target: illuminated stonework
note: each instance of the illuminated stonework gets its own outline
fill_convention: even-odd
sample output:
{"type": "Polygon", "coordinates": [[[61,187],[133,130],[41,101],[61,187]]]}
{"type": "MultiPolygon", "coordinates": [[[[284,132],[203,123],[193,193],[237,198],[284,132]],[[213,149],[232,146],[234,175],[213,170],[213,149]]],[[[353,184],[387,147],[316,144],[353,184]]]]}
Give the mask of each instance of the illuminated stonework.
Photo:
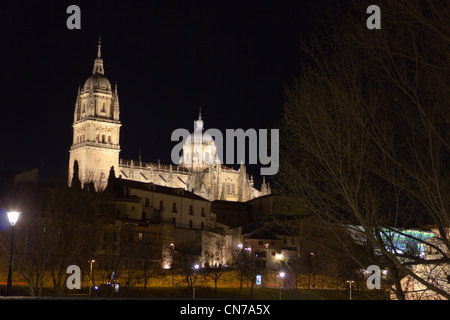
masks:
{"type": "Polygon", "coordinates": [[[101,57],[101,45],[99,42],[98,49],[98,53],[94,63],[93,73],[85,82],[83,86],[79,88],[75,106],[73,129],[73,142],[70,149],[69,172],[69,185],[72,179],[74,162],[78,160],[79,170],[79,176],[82,184],[93,181],[98,191],[106,186],[108,174],[111,167],[118,168],[120,147],[119,142],[119,137],[121,124],[119,120],[119,103],[117,85],[112,91],[111,84],[104,74],[103,61],[101,57]]]}
{"type": "Polygon", "coordinates": [[[216,155],[216,146],[212,137],[206,134],[196,135],[196,132],[203,133],[204,122],[201,118],[201,113],[195,124],[194,132],[187,138],[183,148],[183,156],[179,166],[150,163],[140,161],[126,160],[119,159],[120,146],[119,141],[119,136],[121,124],[119,120],[119,103],[117,85],[113,90],[109,81],[104,74],[104,68],[101,56],[101,46],[99,42],[97,57],[95,61],[92,75],[88,78],[83,86],[79,88],[75,107],[73,129],[73,143],[70,150],[69,171],[69,185],[72,179],[74,162],[78,160],[79,168],[79,175],[82,185],[93,181],[97,190],[103,190],[106,186],[110,168],[114,166],[116,177],[129,180],[149,183],[188,190],[208,200],[247,201],[270,193],[270,188],[264,181],[260,191],[254,187],[252,177],[247,176],[245,164],[241,164],[239,171],[222,165],[216,155]],[[199,144],[193,141],[199,136],[203,139],[199,144]]]}

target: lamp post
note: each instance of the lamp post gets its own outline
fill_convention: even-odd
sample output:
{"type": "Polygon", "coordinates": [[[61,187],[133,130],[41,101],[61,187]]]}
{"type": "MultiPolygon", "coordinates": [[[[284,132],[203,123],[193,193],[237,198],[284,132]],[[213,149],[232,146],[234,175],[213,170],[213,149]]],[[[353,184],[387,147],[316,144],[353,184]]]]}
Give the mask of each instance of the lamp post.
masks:
{"type": "Polygon", "coordinates": [[[347,280],[347,283],[349,283],[349,300],[352,300],[352,284],[355,282],[352,280],[347,280]]]}
{"type": "Polygon", "coordinates": [[[312,266],[313,280],[313,284],[312,288],[315,289],[315,266],[314,262],[315,254],[314,252],[311,252],[312,260],[312,266]]]}
{"type": "Polygon", "coordinates": [[[90,286],[89,287],[89,297],[91,297],[92,291],[92,286],[94,286],[93,271],[93,262],[94,264],[95,260],[90,260],[87,262],[90,262],[90,273],[92,285],[90,286]]]}
{"type": "Polygon", "coordinates": [[[196,284],[195,286],[195,284],[197,276],[196,271],[197,270],[199,269],[199,265],[197,264],[195,264],[194,267],[194,276],[193,291],[193,299],[195,299],[196,284]]]}
{"type": "Polygon", "coordinates": [[[21,212],[17,212],[13,211],[11,212],[7,212],[8,219],[11,225],[11,245],[10,258],[8,276],[7,283],[6,296],[11,296],[12,282],[12,263],[13,251],[14,231],[14,227],[19,217],[20,213],[21,212]]]}
{"type": "Polygon", "coordinates": [[[268,268],[269,260],[269,255],[268,253],[269,249],[268,251],[269,247],[269,243],[265,243],[264,245],[266,249],[266,269],[268,268]]]}
{"type": "Polygon", "coordinates": [[[171,267],[172,271],[171,269],[172,275],[172,287],[174,287],[174,243],[170,243],[170,245],[172,248],[172,262],[171,267]]]}
{"type": "Polygon", "coordinates": [[[284,272],[280,272],[279,274],[280,280],[279,292],[280,296],[279,294],[279,298],[281,301],[281,292],[282,282],[284,278],[285,274],[284,272]]]}

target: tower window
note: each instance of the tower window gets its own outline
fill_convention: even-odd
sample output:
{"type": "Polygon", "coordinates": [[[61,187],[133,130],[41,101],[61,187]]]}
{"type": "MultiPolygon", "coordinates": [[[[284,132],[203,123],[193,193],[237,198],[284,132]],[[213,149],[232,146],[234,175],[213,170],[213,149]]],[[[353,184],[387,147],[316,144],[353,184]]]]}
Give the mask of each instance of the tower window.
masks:
{"type": "Polygon", "coordinates": [[[109,144],[113,143],[111,141],[111,137],[109,134],[108,139],[108,144],[109,144]]]}
{"type": "Polygon", "coordinates": [[[102,103],[102,108],[101,112],[105,113],[106,111],[105,106],[105,102],[102,103]]]}
{"type": "Polygon", "coordinates": [[[99,134],[96,134],[96,141],[98,144],[99,140],[99,134]]]}
{"type": "Polygon", "coordinates": [[[102,143],[105,143],[105,136],[103,133],[102,138],[102,143]]]}
{"type": "Polygon", "coordinates": [[[194,163],[197,164],[200,162],[199,155],[198,151],[197,153],[196,151],[194,154],[194,163]]]}

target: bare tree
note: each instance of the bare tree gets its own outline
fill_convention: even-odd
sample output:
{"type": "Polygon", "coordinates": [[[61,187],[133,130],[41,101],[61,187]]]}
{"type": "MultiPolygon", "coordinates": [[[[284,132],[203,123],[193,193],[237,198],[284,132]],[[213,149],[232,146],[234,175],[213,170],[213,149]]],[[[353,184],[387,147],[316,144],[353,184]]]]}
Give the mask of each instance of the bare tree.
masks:
{"type": "Polygon", "coordinates": [[[204,235],[205,238],[203,242],[202,249],[203,253],[202,258],[205,264],[205,277],[210,279],[214,281],[214,289],[215,297],[217,297],[217,290],[218,282],[222,277],[228,269],[224,267],[223,262],[225,259],[225,242],[223,236],[209,232],[205,232],[204,235]]]}
{"type": "MultiPolygon", "coordinates": [[[[345,12],[341,13],[331,25],[334,31],[312,37],[309,43],[302,43],[306,58],[301,76],[297,77],[287,89],[283,120],[281,124],[282,146],[280,172],[277,182],[279,192],[304,199],[308,209],[333,231],[333,225],[347,226],[353,235],[365,241],[385,258],[392,276],[398,298],[405,299],[400,280],[406,274],[443,297],[450,298],[450,294],[417,274],[411,266],[427,264],[445,264],[450,262],[450,247],[447,230],[450,226],[449,141],[450,101],[448,97],[450,73],[450,20],[442,18],[448,16],[450,4],[443,1],[399,1],[382,3],[383,28],[374,32],[367,30],[364,19],[357,19],[365,9],[357,2],[345,12]],[[434,225],[444,246],[435,246],[442,256],[426,263],[416,253],[396,251],[396,243],[388,240],[391,233],[410,228],[425,228],[429,225],[434,225]]],[[[364,269],[371,262],[361,258],[339,234],[335,233],[336,239],[348,255],[364,269]]],[[[404,235],[417,243],[425,244],[425,239],[404,235]]]]}
{"type": "MultiPolygon", "coordinates": [[[[2,200],[5,206],[13,208],[22,212],[20,222],[16,225],[15,242],[15,268],[27,284],[31,295],[41,295],[43,287],[48,279],[50,280],[57,295],[62,294],[64,289],[67,276],[66,270],[69,265],[83,265],[84,261],[91,259],[96,250],[97,238],[97,232],[109,214],[108,205],[102,202],[100,194],[85,192],[78,188],[71,188],[67,186],[66,179],[52,183],[44,183],[22,184],[17,186],[2,200]]],[[[8,246],[4,240],[0,242],[0,246],[4,249],[8,246]]]]}

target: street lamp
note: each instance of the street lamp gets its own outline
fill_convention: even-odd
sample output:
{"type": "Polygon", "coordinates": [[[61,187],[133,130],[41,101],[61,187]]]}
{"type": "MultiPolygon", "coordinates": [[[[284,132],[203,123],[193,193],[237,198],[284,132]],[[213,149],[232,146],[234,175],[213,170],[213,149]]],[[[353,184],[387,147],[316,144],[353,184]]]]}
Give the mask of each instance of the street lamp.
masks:
{"type": "Polygon", "coordinates": [[[284,272],[280,272],[279,274],[280,280],[279,293],[280,293],[279,298],[281,301],[281,292],[282,282],[285,276],[285,273],[284,272]]]}
{"type": "Polygon", "coordinates": [[[14,231],[14,227],[17,222],[18,218],[19,218],[20,212],[17,212],[13,211],[11,212],[7,212],[8,219],[11,225],[11,246],[10,259],[8,276],[7,283],[6,296],[11,296],[12,282],[12,265],[13,249],[14,231]]]}
{"type": "Polygon", "coordinates": [[[196,287],[195,283],[197,278],[196,271],[197,270],[199,269],[199,265],[197,264],[195,264],[194,267],[194,276],[193,291],[193,299],[195,299],[195,295],[196,287]]]}
{"type": "Polygon", "coordinates": [[[90,273],[92,285],[90,286],[89,287],[89,297],[91,297],[92,291],[92,286],[94,286],[93,271],[93,262],[94,264],[95,260],[90,260],[87,262],[90,262],[90,273]]]}
{"type": "Polygon", "coordinates": [[[170,243],[170,245],[172,248],[172,262],[171,267],[172,271],[171,269],[172,275],[172,287],[174,287],[174,243],[170,243]]]}
{"type": "Polygon", "coordinates": [[[315,289],[315,265],[314,263],[315,253],[313,252],[310,253],[312,257],[312,264],[313,280],[313,289],[315,289]]]}
{"type": "Polygon", "coordinates": [[[352,284],[355,282],[352,280],[347,280],[347,283],[349,283],[350,290],[349,291],[349,300],[352,300],[352,284]]]}

